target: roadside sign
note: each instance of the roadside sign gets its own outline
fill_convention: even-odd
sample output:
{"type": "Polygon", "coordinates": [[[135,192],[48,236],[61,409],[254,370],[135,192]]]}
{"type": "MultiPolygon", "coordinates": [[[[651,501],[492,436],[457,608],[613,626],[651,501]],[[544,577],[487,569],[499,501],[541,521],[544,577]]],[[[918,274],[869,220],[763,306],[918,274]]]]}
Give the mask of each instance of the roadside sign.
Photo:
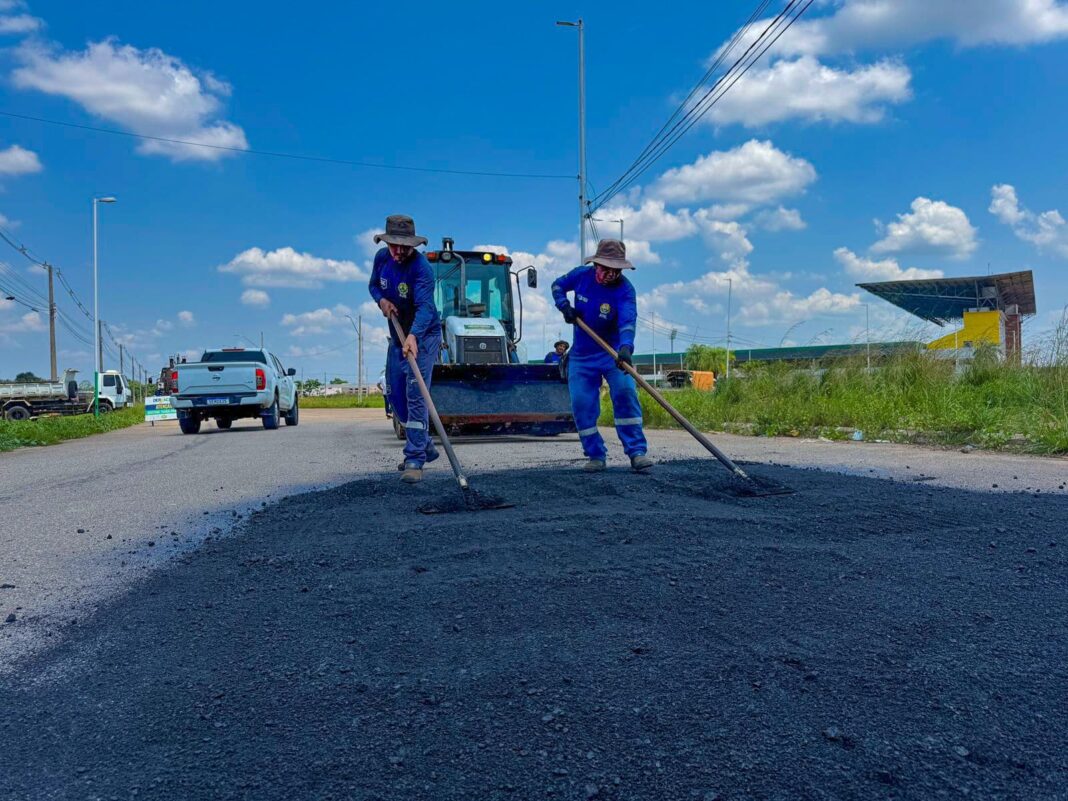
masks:
{"type": "Polygon", "coordinates": [[[145,401],[145,421],[150,422],[170,420],[177,420],[177,411],[172,407],[170,396],[148,396],[145,401]]]}

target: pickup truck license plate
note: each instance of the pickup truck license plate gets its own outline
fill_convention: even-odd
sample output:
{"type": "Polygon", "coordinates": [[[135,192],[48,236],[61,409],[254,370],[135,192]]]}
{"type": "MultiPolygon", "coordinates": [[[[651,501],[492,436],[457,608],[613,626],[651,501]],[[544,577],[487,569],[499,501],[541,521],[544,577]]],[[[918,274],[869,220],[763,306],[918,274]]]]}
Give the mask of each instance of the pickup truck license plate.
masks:
{"type": "Polygon", "coordinates": [[[227,405],[229,402],[229,398],[208,398],[206,402],[209,405],[227,405]]]}

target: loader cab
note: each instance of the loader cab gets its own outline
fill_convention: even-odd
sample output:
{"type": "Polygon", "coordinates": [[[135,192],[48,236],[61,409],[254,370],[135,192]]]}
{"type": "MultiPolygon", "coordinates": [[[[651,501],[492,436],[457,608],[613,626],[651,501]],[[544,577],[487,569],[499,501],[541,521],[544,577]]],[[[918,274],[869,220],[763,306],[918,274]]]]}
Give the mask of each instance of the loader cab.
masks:
{"type": "Polygon", "coordinates": [[[512,259],[506,255],[480,251],[464,251],[442,250],[429,252],[425,255],[433,267],[435,278],[435,303],[444,321],[451,317],[474,319],[498,320],[505,330],[510,342],[516,341],[517,326],[511,289],[512,277],[512,259]],[[467,285],[461,289],[461,280],[467,285]]]}

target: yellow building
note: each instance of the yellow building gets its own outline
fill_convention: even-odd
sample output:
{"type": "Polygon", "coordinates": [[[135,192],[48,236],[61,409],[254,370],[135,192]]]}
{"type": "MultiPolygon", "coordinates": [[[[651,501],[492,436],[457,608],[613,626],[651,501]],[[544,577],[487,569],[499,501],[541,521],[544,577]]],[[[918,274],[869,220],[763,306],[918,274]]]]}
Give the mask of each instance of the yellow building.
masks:
{"type": "Polygon", "coordinates": [[[1007,359],[1018,360],[1021,349],[1021,319],[1036,313],[1033,277],[1031,270],[985,276],[897,281],[857,284],[862,288],[926,321],[942,326],[953,323],[955,330],[928,343],[927,349],[933,351],[970,351],[981,346],[992,346],[1000,350],[1007,359]]]}
{"type": "Polygon", "coordinates": [[[999,310],[990,310],[986,311],[964,311],[962,327],[927,344],[927,349],[932,350],[971,348],[987,345],[998,347],[1004,347],[1006,343],[1005,326],[1005,315],[999,310]]]}

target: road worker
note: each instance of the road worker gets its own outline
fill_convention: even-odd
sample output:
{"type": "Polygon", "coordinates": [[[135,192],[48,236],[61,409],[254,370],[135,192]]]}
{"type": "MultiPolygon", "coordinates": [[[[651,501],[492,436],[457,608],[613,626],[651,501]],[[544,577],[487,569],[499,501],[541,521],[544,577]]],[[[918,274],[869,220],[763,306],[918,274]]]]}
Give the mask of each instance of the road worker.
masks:
{"type": "Polygon", "coordinates": [[[616,431],[634,471],[644,471],[652,467],[653,462],[647,455],[647,442],[642,429],[642,414],[635,382],[621,367],[623,363],[633,366],[633,351],[637,314],[635,289],[622,272],[635,267],[627,260],[623,241],[603,238],[598,244],[596,252],[585,264],[558,278],[552,285],[554,303],[568,323],[574,325],[572,346],[569,353],[569,389],[574,416],[587,462],[583,468],[587,473],[606,469],[606,446],[597,428],[600,411],[600,390],[603,378],[607,382],[613,407],[616,431]],[[616,361],[574,322],[581,320],[618,352],[616,361]],[[574,305],[567,299],[569,291],[574,297],[574,305]]]}
{"type": "Polygon", "coordinates": [[[387,400],[397,421],[404,427],[406,436],[402,462],[399,466],[402,482],[415,483],[421,480],[424,463],[435,461],[439,455],[430,437],[428,409],[406,358],[409,353],[415,357],[419,371],[428,388],[441,345],[441,320],[434,302],[434,274],[426,258],[416,247],[427,244],[427,238],[416,235],[413,218],[403,215],[393,215],[386,218],[385,232],[374,236],[374,243],[384,242],[385,246],[375,256],[368,290],[386,318],[390,331],[385,381],[387,400]],[[405,334],[404,338],[398,337],[389,317],[397,317],[405,334]]]}
{"type": "Polygon", "coordinates": [[[569,343],[563,340],[560,340],[554,343],[554,349],[547,354],[544,360],[545,364],[560,364],[570,346],[569,343]]]}

